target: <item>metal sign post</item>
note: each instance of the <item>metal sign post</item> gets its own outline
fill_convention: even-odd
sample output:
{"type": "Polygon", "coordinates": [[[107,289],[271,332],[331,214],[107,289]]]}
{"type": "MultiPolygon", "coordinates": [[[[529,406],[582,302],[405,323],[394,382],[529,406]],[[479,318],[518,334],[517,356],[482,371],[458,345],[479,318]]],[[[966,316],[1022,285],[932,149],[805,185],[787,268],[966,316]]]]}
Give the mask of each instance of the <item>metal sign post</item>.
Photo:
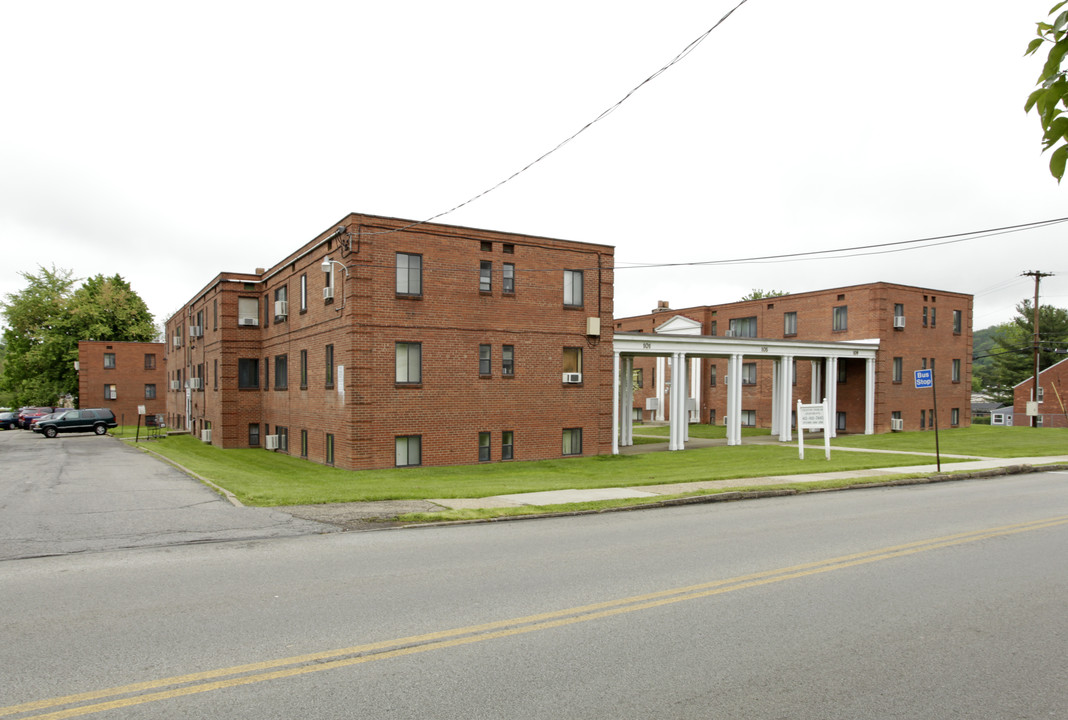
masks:
{"type": "Polygon", "coordinates": [[[937,417],[937,396],[933,368],[914,371],[915,381],[915,387],[918,389],[924,389],[928,388],[932,389],[932,421],[935,431],[936,455],[936,462],[937,472],[941,473],[940,462],[939,431],[937,417]]]}

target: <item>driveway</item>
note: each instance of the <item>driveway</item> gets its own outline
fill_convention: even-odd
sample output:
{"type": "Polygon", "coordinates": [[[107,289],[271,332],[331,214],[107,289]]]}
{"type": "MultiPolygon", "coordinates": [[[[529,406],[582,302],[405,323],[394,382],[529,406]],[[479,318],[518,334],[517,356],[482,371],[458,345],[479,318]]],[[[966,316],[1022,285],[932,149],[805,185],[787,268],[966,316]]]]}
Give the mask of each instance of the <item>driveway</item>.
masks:
{"type": "Polygon", "coordinates": [[[110,436],[99,437],[91,434],[64,435],[51,440],[26,430],[0,431],[0,560],[93,551],[217,541],[292,536],[339,531],[337,527],[293,516],[275,509],[235,507],[206,486],[153,457],[110,436]]]}

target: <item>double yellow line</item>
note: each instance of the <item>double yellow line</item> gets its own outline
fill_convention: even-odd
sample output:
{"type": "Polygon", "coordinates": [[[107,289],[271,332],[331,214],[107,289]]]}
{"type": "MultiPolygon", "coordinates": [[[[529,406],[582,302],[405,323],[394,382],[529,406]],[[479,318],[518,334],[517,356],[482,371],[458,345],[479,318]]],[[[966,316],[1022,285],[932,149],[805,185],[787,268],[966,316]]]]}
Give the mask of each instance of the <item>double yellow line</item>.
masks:
{"type": "Polygon", "coordinates": [[[533,615],[420,635],[165,678],[95,691],[40,700],[0,708],[0,716],[24,715],[18,720],[56,720],[217,690],[296,676],[560,627],[823,573],[968,543],[1068,524],[1068,515],[946,536],[726,579],[533,615]],[[27,714],[62,706],[69,707],[40,714],[27,714]]]}

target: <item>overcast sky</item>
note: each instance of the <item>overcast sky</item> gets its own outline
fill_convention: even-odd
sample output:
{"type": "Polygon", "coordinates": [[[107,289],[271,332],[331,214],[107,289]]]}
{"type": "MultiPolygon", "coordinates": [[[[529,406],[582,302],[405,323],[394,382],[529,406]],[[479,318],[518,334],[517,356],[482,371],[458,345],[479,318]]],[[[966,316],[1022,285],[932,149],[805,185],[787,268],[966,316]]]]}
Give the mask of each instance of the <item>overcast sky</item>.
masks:
{"type": "MultiPolygon", "coordinates": [[[[351,211],[420,220],[439,214],[488,189],[552,148],[611,106],[715,24],[737,1],[544,0],[523,4],[471,0],[391,2],[48,2],[4,2],[0,84],[0,295],[25,287],[19,273],[55,265],[83,276],[120,273],[161,318],[177,309],[217,273],[270,266],[351,211]]],[[[735,301],[754,288],[799,292],[877,280],[975,294],[975,329],[1006,320],[1035,287],[1024,271],[1056,272],[1042,281],[1043,301],[1068,308],[1068,224],[900,253],[770,264],[621,269],[630,264],[709,261],[887,243],[1068,217],[1068,182],[1061,188],[1049,175],[1036,118],[1022,111],[1042,64],[1022,53],[1054,0],[898,0],[892,4],[845,0],[749,0],[684,59],[638,91],[613,113],[525,173],[439,222],[615,245],[617,317],[648,312],[664,299],[674,307],[735,301]]]]}

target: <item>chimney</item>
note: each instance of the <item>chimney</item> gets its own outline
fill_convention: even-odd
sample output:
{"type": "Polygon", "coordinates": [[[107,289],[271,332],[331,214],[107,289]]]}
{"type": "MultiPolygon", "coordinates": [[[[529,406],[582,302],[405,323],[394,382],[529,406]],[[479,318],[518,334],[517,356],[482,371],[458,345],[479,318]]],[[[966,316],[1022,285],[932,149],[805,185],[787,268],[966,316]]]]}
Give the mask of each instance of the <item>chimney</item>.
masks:
{"type": "Polygon", "coordinates": [[[653,310],[654,313],[668,312],[670,311],[669,302],[664,300],[658,301],[656,309],[653,310]]]}

